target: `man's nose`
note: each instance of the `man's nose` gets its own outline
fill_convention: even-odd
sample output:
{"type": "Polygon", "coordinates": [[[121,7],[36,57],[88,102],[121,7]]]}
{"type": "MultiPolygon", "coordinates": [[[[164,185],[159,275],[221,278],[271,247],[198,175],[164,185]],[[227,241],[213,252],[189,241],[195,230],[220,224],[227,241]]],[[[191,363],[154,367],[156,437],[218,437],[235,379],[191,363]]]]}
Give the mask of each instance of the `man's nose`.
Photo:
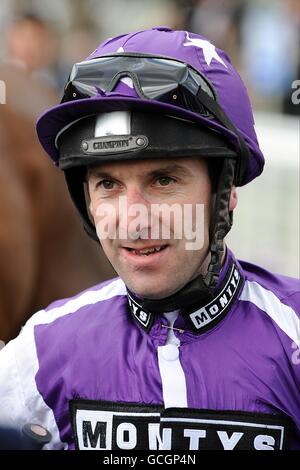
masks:
{"type": "Polygon", "coordinates": [[[150,202],[147,198],[145,191],[140,185],[134,184],[132,185],[128,185],[126,193],[128,207],[129,207],[136,204],[138,205],[140,204],[147,207],[150,203],[150,202]]]}
{"type": "Polygon", "coordinates": [[[142,238],[148,238],[151,226],[151,204],[144,192],[139,186],[134,185],[127,188],[126,197],[120,209],[120,227],[126,234],[126,238],[128,237],[133,239],[142,238]]]}

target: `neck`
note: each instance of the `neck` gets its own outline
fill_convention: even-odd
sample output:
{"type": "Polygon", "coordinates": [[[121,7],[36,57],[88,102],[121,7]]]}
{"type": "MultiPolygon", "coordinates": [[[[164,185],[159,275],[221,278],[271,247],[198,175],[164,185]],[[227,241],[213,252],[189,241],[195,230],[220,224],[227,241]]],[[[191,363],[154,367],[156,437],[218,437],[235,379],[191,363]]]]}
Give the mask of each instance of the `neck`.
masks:
{"type": "Polygon", "coordinates": [[[215,325],[227,314],[241,289],[243,282],[242,274],[238,265],[234,259],[229,257],[225,264],[221,275],[217,287],[212,290],[207,287],[204,283],[201,275],[196,278],[175,294],[164,299],[159,300],[139,299],[132,293],[128,291],[128,299],[132,314],[135,319],[146,331],[150,330],[156,315],[179,310],[181,315],[187,319],[191,329],[197,334],[204,332],[215,325]]]}

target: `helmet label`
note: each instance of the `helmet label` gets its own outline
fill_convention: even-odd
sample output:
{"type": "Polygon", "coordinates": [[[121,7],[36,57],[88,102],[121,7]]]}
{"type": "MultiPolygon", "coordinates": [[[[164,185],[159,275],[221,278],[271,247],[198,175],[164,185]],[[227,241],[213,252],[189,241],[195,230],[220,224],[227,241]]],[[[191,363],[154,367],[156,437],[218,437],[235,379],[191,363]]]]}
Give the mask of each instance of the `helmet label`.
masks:
{"type": "Polygon", "coordinates": [[[139,135],[133,136],[123,135],[121,136],[111,136],[99,137],[94,139],[84,140],[82,141],[81,146],[83,152],[88,155],[111,154],[122,152],[129,152],[139,150],[144,148],[148,146],[148,138],[144,135],[139,135]]]}

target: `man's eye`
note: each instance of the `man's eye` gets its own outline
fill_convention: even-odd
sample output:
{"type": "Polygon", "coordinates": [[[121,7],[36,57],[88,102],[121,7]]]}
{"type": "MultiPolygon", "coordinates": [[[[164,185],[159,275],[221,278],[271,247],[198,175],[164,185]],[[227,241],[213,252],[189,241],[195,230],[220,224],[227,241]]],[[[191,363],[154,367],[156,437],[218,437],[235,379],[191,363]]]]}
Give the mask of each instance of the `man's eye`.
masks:
{"type": "Polygon", "coordinates": [[[106,180],[102,180],[97,183],[97,186],[103,188],[101,189],[105,189],[109,190],[114,188],[115,182],[111,180],[105,179],[106,180]]]}
{"type": "Polygon", "coordinates": [[[167,186],[176,181],[175,180],[175,179],[171,177],[167,176],[162,176],[164,177],[159,177],[157,180],[160,186],[167,186]]]}

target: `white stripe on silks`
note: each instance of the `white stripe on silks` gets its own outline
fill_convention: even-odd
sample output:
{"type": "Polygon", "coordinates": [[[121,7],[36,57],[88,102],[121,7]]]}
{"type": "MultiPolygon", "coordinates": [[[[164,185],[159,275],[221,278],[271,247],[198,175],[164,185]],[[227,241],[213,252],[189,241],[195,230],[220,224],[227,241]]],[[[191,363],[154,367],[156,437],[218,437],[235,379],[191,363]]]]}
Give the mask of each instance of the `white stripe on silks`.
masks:
{"type": "Polygon", "coordinates": [[[292,339],[297,346],[300,347],[300,319],[292,308],[282,303],[278,297],[272,292],[266,289],[256,282],[254,281],[246,281],[242,292],[239,298],[239,300],[251,302],[266,313],[277,324],[280,329],[288,335],[290,339],[292,339]]]}
{"type": "Polygon", "coordinates": [[[124,283],[121,279],[117,279],[97,290],[89,290],[84,292],[75,298],[72,298],[68,300],[62,305],[55,307],[46,311],[42,310],[38,312],[29,319],[26,325],[30,325],[47,324],[52,322],[58,318],[71,313],[75,312],[84,306],[94,304],[101,301],[107,300],[116,296],[121,295],[127,296],[126,288],[124,283]]]}
{"type": "MultiPolygon", "coordinates": [[[[158,362],[162,383],[163,397],[165,408],[174,407],[187,407],[187,390],[185,376],[179,357],[179,352],[180,341],[174,334],[173,330],[169,329],[166,345],[158,347],[158,362]]],[[[169,319],[169,326],[173,326],[177,314],[172,316],[175,312],[171,312],[168,314],[163,314],[169,319]]]]}
{"type": "MultiPolygon", "coordinates": [[[[36,423],[43,425],[51,433],[52,437],[51,442],[43,447],[46,450],[58,450],[67,448],[67,444],[61,441],[58,427],[54,415],[53,410],[46,404],[37,387],[35,377],[39,369],[39,362],[35,345],[34,328],[28,328],[25,326],[18,338],[10,343],[14,348],[14,354],[17,366],[18,376],[18,382],[22,391],[26,408],[30,410],[31,416],[30,421],[36,423]]],[[[19,409],[20,416],[25,413],[25,409],[21,414],[19,409]]],[[[51,380],[50,375],[48,380],[51,380]]]]}
{"type": "Polygon", "coordinates": [[[39,369],[39,361],[36,348],[34,332],[34,327],[38,325],[51,323],[56,319],[65,315],[75,312],[84,306],[106,300],[118,295],[126,295],[126,289],[122,280],[118,279],[97,290],[87,291],[77,297],[67,300],[64,304],[46,311],[42,310],[33,315],[28,321],[17,338],[9,343],[7,347],[13,355],[15,359],[17,367],[17,372],[16,383],[20,385],[22,392],[23,399],[19,404],[15,403],[14,408],[11,413],[18,415],[23,416],[26,410],[22,411],[23,401],[24,401],[30,421],[41,424],[47,428],[52,435],[52,439],[50,443],[44,446],[44,449],[59,449],[68,447],[66,443],[61,442],[59,431],[54,415],[53,410],[46,404],[37,387],[35,377],[39,369]]]}
{"type": "Polygon", "coordinates": [[[174,407],[187,407],[187,396],[186,383],[184,373],[178,357],[178,359],[174,360],[166,360],[164,357],[164,349],[167,345],[163,346],[158,346],[158,360],[160,373],[162,381],[163,395],[164,402],[165,408],[174,407]]]}

